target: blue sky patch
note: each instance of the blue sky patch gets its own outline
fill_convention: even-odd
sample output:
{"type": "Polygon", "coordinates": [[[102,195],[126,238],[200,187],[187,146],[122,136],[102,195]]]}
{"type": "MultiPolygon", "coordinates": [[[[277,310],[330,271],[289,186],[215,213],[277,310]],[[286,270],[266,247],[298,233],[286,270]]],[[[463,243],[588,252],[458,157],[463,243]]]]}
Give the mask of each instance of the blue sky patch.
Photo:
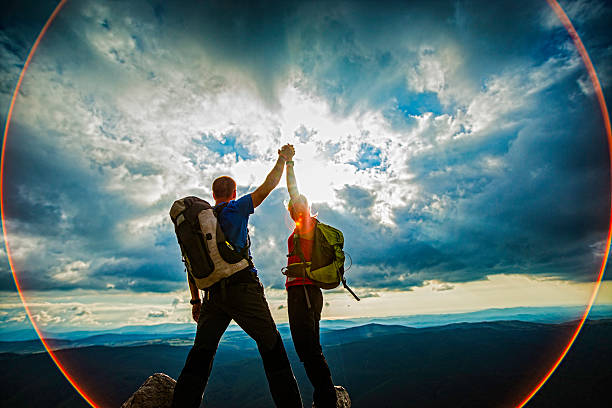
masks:
{"type": "Polygon", "coordinates": [[[397,95],[397,109],[407,116],[417,116],[430,112],[436,115],[440,115],[444,113],[442,106],[438,98],[437,92],[425,92],[416,94],[407,92],[406,90],[400,90],[397,95]]]}
{"type": "Polygon", "coordinates": [[[356,166],[359,170],[364,170],[368,168],[379,167],[382,163],[381,154],[381,150],[376,147],[366,143],[362,143],[359,150],[356,160],[348,163],[356,166]]]}
{"type": "Polygon", "coordinates": [[[239,159],[246,160],[250,160],[254,158],[250,153],[247,147],[238,141],[238,134],[230,132],[223,135],[221,141],[212,135],[205,134],[199,139],[194,139],[194,143],[203,145],[212,151],[222,156],[229,154],[234,154],[237,160],[239,159]]]}

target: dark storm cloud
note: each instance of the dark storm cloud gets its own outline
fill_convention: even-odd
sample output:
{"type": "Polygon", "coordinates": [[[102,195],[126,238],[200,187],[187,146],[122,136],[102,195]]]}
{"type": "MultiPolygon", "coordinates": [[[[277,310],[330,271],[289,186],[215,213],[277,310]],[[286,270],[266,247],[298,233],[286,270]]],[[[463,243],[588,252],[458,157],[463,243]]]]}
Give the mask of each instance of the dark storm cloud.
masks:
{"type": "MultiPolygon", "coordinates": [[[[220,1],[206,2],[178,1],[170,3],[157,3],[152,6],[161,28],[166,34],[171,34],[203,48],[210,58],[224,63],[248,74],[252,77],[263,99],[272,107],[277,104],[275,93],[277,82],[282,79],[290,63],[286,34],[289,16],[294,16],[297,5],[293,2],[273,2],[269,1],[253,3],[246,1],[220,1]]],[[[131,7],[134,14],[138,16],[141,5],[131,7]]]]}
{"type": "MultiPolygon", "coordinates": [[[[81,162],[52,143],[53,139],[41,138],[26,129],[15,130],[28,139],[29,143],[12,139],[7,142],[7,160],[5,178],[11,182],[5,184],[6,209],[9,235],[16,238],[11,243],[15,252],[19,252],[19,246],[37,246],[30,251],[27,261],[16,262],[21,284],[27,289],[71,289],[75,287],[98,289],[106,289],[108,284],[121,288],[164,291],[178,287],[184,276],[178,272],[182,266],[175,261],[180,258],[169,227],[153,245],[131,245],[128,249],[121,244],[129,237],[123,236],[117,227],[128,223],[133,219],[156,210],[131,205],[122,197],[106,192],[102,189],[104,175],[94,168],[84,168],[81,162]],[[91,267],[79,272],[84,276],[65,281],[54,279],[50,276],[62,272],[53,270],[64,259],[80,260],[91,263],[91,267]],[[31,149],[31,145],[37,145],[38,149],[31,149]]],[[[137,169],[135,173],[142,173],[145,169],[137,169]]]]}
{"type": "Polygon", "coordinates": [[[299,51],[293,57],[313,86],[328,97],[333,108],[345,114],[365,103],[375,107],[392,105],[412,114],[430,111],[446,111],[460,101],[446,101],[449,106],[442,108],[436,94],[425,90],[420,93],[403,92],[406,72],[417,67],[421,55],[442,53],[449,45],[457,50],[461,60],[452,76],[477,87],[483,78],[499,73],[529,59],[536,63],[548,56],[551,48],[558,44],[543,35],[546,30],[540,23],[542,12],[548,7],[545,2],[535,2],[526,0],[504,4],[485,2],[466,2],[446,1],[430,2],[390,1],[383,4],[368,1],[325,3],[325,7],[318,3],[310,3],[300,8],[301,17],[289,35],[290,45],[299,51]]]}
{"type": "Polygon", "coordinates": [[[8,265],[6,267],[1,269],[0,272],[0,291],[12,291],[16,290],[16,288],[14,280],[12,276],[9,268],[8,265]]]}
{"type": "Polygon", "coordinates": [[[2,129],[5,124],[4,120],[17,79],[33,43],[50,14],[56,5],[56,1],[28,1],[24,1],[3,3],[2,12],[0,16],[0,69],[2,73],[0,77],[0,110],[2,117],[2,129]]]}

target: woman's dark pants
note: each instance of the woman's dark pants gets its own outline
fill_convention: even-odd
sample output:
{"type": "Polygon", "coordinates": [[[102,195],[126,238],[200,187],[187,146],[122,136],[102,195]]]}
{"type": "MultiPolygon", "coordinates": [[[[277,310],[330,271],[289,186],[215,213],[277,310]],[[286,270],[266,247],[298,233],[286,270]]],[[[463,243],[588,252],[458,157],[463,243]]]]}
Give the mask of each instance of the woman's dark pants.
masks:
{"type": "Polygon", "coordinates": [[[319,334],[319,323],[321,316],[323,301],[321,289],[312,285],[296,285],[287,288],[288,296],[288,311],[290,328],[296,352],[304,366],[307,375],[314,388],[313,399],[316,408],[336,408],[336,393],[329,368],[321,349],[319,334]],[[307,291],[311,306],[309,310],[305,290],[307,291]]]}

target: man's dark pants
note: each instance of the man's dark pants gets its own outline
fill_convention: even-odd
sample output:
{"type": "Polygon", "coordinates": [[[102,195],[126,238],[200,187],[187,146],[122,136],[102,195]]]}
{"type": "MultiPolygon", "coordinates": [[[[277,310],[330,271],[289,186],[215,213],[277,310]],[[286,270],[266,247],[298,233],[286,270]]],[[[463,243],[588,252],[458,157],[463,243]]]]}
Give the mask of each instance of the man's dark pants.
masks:
{"type": "Polygon", "coordinates": [[[321,289],[312,285],[296,285],[287,288],[288,296],[288,311],[291,334],[297,354],[303,364],[307,375],[314,388],[313,399],[316,408],[336,408],[336,393],[329,368],[321,349],[319,334],[319,323],[321,316],[323,301],[321,289]],[[309,309],[305,291],[307,291],[311,306],[309,309]]]}
{"type": "Polygon", "coordinates": [[[246,270],[237,273],[226,280],[225,285],[217,284],[210,288],[208,299],[204,299],[200,313],[194,345],[189,353],[184,367],[176,383],[172,407],[177,408],[196,408],[200,406],[205,387],[211,371],[214,357],[219,341],[232,319],[251,337],[256,341],[261,356],[273,399],[277,407],[288,408],[301,408],[302,404],[298,387],[279,333],[274,322],[264,295],[263,287],[255,273],[246,270]]]}

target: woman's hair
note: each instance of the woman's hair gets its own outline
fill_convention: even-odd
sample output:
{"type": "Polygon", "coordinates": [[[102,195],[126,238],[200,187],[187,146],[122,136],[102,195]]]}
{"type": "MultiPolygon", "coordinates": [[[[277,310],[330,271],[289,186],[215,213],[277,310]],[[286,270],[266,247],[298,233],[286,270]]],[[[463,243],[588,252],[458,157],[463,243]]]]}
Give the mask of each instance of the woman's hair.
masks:
{"type": "Polygon", "coordinates": [[[317,214],[312,214],[310,213],[310,209],[307,198],[302,194],[299,195],[289,200],[288,206],[288,210],[291,216],[291,218],[295,220],[297,218],[297,214],[295,212],[295,207],[296,205],[300,205],[306,208],[306,210],[312,218],[317,216],[317,214]]]}

